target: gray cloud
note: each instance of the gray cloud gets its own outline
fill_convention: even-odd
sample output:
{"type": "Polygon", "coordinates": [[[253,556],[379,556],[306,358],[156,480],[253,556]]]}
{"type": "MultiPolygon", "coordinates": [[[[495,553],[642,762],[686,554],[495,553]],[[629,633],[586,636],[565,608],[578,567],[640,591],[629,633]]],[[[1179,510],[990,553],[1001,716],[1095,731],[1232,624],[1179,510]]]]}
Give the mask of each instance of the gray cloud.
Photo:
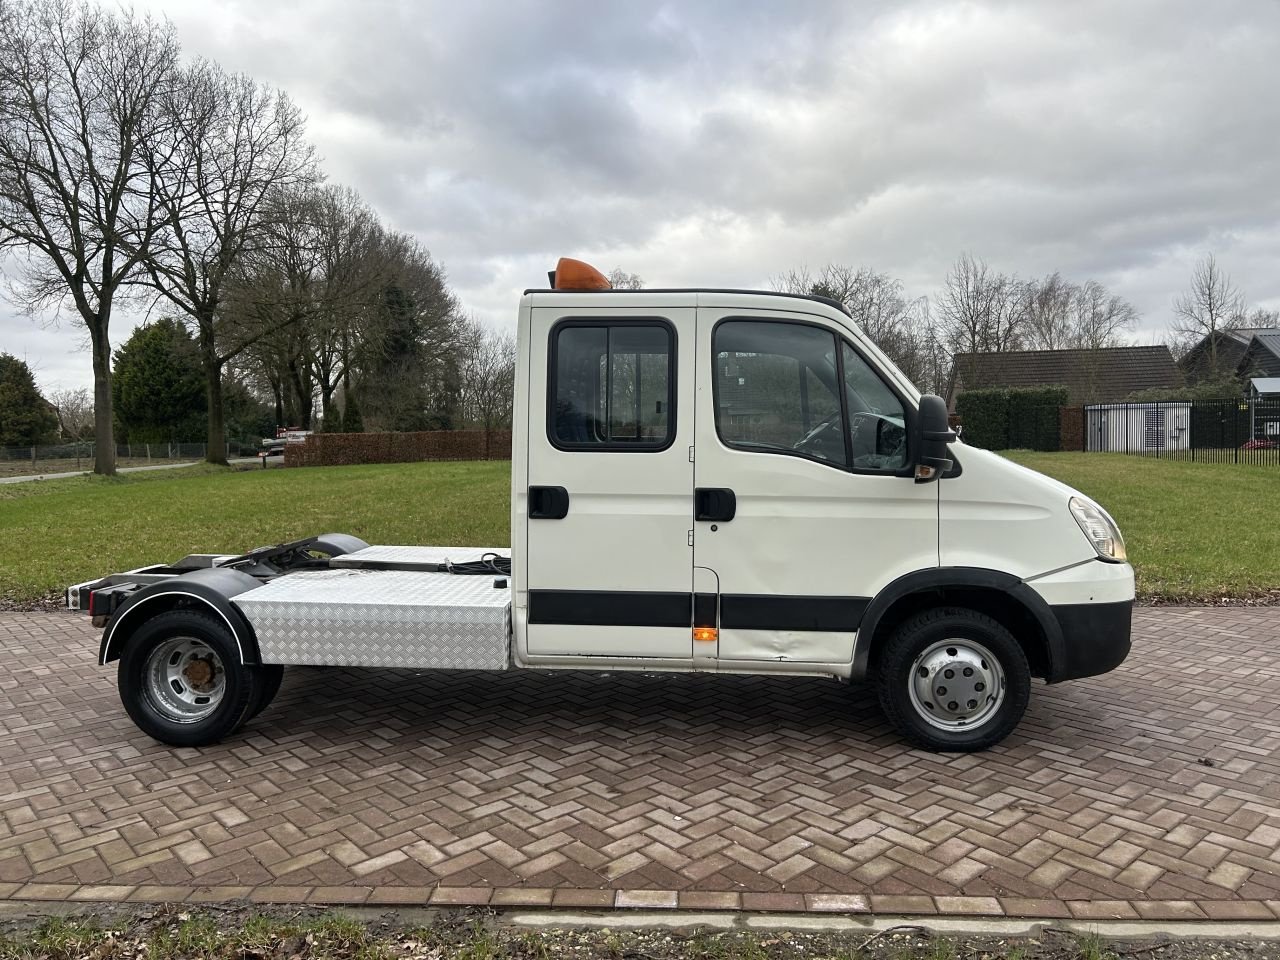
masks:
{"type": "MultiPolygon", "coordinates": [[[[984,256],[996,268],[1028,275],[1054,270],[1107,283],[1143,310],[1145,336],[1163,326],[1197,256],[1212,248],[1253,302],[1280,307],[1280,161],[1275,132],[1280,126],[1280,5],[1256,2],[889,3],[394,3],[151,0],[150,7],[174,19],[186,48],[287,88],[305,109],[330,177],[359,189],[393,225],[417,234],[443,263],[466,305],[497,325],[511,324],[518,291],[540,282],[557,255],[585,256],[606,269],[619,264],[654,284],[761,285],[786,267],[832,261],[866,264],[902,277],[913,293],[931,293],[962,249],[984,256]]],[[[66,342],[0,310],[0,342],[20,336],[47,379],[88,379],[88,356],[67,353],[66,342]]]]}

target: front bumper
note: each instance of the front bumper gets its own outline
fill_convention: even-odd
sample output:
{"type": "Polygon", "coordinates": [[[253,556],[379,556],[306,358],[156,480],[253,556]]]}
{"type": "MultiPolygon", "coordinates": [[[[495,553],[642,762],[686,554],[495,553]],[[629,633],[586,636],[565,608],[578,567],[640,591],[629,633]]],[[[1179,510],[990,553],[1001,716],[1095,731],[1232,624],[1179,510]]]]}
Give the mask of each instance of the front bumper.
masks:
{"type": "Polygon", "coordinates": [[[1051,606],[1051,610],[1061,629],[1062,641],[1060,652],[1055,651],[1048,682],[1053,683],[1103,674],[1120,665],[1130,653],[1133,600],[1105,603],[1089,603],[1051,606]]]}
{"type": "Polygon", "coordinates": [[[1134,602],[1134,575],[1131,565],[1091,561],[1027,582],[1046,602],[1060,629],[1060,637],[1051,643],[1051,660],[1048,682],[1053,683],[1107,673],[1124,661],[1131,649],[1131,627],[1134,602]]]}

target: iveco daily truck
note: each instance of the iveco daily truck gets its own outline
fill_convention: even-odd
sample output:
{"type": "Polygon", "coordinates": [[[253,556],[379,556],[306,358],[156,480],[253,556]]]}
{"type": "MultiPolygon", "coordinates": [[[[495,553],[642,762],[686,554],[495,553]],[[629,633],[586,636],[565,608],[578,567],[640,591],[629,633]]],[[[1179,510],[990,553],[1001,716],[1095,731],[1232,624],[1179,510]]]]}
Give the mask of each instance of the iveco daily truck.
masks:
{"type": "Polygon", "coordinates": [[[369,545],[351,535],[329,534],[234,555],[196,555],[70,587],[67,601],[103,627],[100,663],[116,662],[122,704],[142,731],[170,745],[199,746],[227,737],[268,705],[290,664],[488,670],[696,671],[870,680],[891,723],[911,742],[934,751],[973,751],[998,743],[1017,726],[1036,678],[1054,683],[1111,671],[1129,652],[1134,578],[1117,525],[1099,504],[1063,484],[956,439],[940,398],[920,393],[837,303],[816,297],[721,289],[612,290],[598,270],[565,258],[546,289],[527,290],[519,306],[514,410],[510,548],[369,545]]]}

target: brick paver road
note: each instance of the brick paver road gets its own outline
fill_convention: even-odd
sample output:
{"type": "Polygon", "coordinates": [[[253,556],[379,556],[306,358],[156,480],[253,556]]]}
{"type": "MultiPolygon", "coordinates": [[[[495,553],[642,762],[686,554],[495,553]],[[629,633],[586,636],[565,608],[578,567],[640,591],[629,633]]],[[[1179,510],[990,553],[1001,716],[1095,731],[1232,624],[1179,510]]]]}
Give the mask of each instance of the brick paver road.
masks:
{"type": "Polygon", "coordinates": [[[118,703],[112,670],[95,666],[97,635],[83,619],[57,614],[0,614],[0,897],[58,899],[214,899],[247,896],[262,900],[726,907],[1041,915],[1266,918],[1280,917],[1280,609],[1146,609],[1137,613],[1135,654],[1111,676],[1035,690],[1028,716],[1006,744],[978,756],[937,756],[909,749],[885,726],[869,689],[820,680],[581,674],[441,674],[310,668],[291,669],[277,703],[232,741],[206,750],[175,750],[155,744],[133,728],[118,703]]]}

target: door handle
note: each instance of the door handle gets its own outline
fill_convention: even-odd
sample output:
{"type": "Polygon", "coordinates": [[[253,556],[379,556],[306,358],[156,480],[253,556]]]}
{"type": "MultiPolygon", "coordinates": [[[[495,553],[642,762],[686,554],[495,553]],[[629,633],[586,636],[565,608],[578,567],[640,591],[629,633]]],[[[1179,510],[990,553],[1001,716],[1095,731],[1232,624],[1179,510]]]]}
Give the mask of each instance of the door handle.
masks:
{"type": "Polygon", "coordinates": [[[531,486],[528,491],[529,501],[529,519],[562,519],[568,514],[570,499],[567,489],[561,486],[531,486]]]}
{"type": "Polygon", "coordinates": [[[733,490],[728,488],[696,488],[695,493],[695,520],[700,521],[710,521],[727,522],[733,520],[736,514],[736,496],[733,490]]]}

